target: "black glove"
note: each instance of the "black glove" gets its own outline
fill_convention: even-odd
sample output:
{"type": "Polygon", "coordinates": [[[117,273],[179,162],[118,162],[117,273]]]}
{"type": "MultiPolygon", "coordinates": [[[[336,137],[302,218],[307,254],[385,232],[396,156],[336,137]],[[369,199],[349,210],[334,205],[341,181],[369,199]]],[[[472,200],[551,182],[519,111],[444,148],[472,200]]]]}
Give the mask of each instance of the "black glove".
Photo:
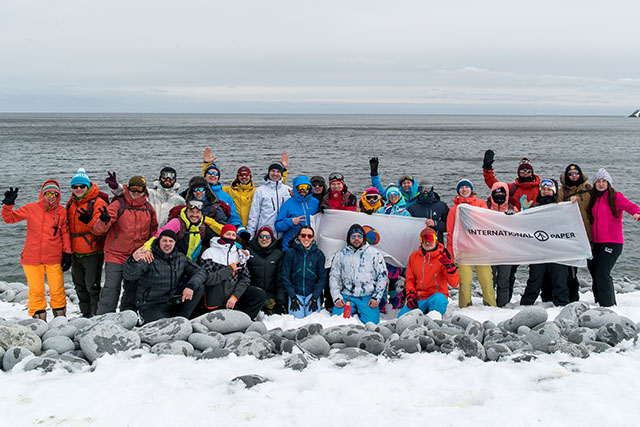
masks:
{"type": "Polygon", "coordinates": [[[103,223],[107,224],[110,222],[111,218],[108,212],[107,207],[102,207],[104,208],[99,209],[99,211],[101,214],[99,218],[103,223]]]}
{"type": "Polygon", "coordinates": [[[89,224],[91,222],[92,218],[91,214],[85,209],[83,208],[79,208],[78,211],[79,212],[78,219],[81,222],[85,224],[89,224]]]}
{"type": "Polygon", "coordinates": [[[418,306],[417,295],[413,292],[409,292],[407,295],[406,306],[411,309],[415,309],[419,307],[418,306]]]}
{"type": "Polygon", "coordinates": [[[296,311],[300,310],[300,306],[299,301],[297,297],[293,297],[292,299],[291,297],[290,308],[289,306],[290,311],[296,311]]]}
{"type": "Polygon", "coordinates": [[[486,150],[484,154],[483,161],[483,169],[492,170],[493,170],[494,154],[495,153],[491,150],[486,150]]]}
{"type": "Polygon", "coordinates": [[[273,314],[278,314],[280,315],[285,313],[286,312],[286,308],[284,304],[282,303],[276,302],[272,310],[273,314]]]}
{"type": "Polygon", "coordinates": [[[248,231],[244,230],[243,230],[238,233],[238,238],[244,241],[245,242],[249,242],[251,238],[251,235],[248,231]]]}
{"type": "Polygon", "coordinates": [[[373,157],[369,159],[370,168],[370,172],[371,176],[375,176],[378,175],[378,171],[379,161],[377,157],[373,157]]]}
{"type": "Polygon", "coordinates": [[[324,204],[320,204],[318,208],[318,212],[321,213],[323,213],[325,211],[326,207],[324,204]]]}
{"type": "Polygon", "coordinates": [[[318,304],[317,299],[314,295],[313,297],[311,297],[307,303],[307,306],[310,312],[316,312],[318,309],[318,304]]]}
{"type": "Polygon", "coordinates": [[[65,272],[69,270],[71,266],[72,262],[72,254],[63,252],[62,257],[61,268],[62,266],[62,271],[65,272]]]}
{"type": "Polygon", "coordinates": [[[18,195],[19,188],[15,186],[15,188],[12,187],[4,193],[4,198],[2,202],[3,204],[8,205],[14,205],[18,195]]]}

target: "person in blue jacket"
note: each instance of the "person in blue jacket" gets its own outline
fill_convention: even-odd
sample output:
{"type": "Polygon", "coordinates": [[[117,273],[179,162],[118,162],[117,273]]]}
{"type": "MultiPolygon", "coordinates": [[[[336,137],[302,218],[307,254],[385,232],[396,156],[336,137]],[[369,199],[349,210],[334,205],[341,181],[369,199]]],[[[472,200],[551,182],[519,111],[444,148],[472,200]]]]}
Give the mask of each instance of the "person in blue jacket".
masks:
{"type": "MultiPolygon", "coordinates": [[[[420,193],[418,182],[412,175],[406,175],[402,176],[398,181],[398,187],[399,187],[402,199],[405,201],[407,206],[409,206],[416,202],[420,193]]],[[[373,157],[369,159],[372,186],[378,190],[382,198],[387,200],[387,190],[383,187],[378,171],[379,161],[377,157],[373,157]]]]}
{"type": "Polygon", "coordinates": [[[238,239],[248,242],[251,236],[246,230],[237,211],[235,204],[231,196],[222,190],[222,186],[220,183],[220,170],[215,163],[210,163],[204,171],[204,177],[213,193],[230,207],[231,211],[228,221],[228,223],[234,225],[238,231],[238,239]]]}
{"type": "Polygon", "coordinates": [[[275,221],[275,230],[283,234],[282,239],[282,252],[287,252],[289,248],[289,243],[296,235],[301,225],[310,225],[310,217],[318,212],[319,202],[312,194],[312,186],[308,176],[298,176],[293,181],[293,197],[283,203],[275,221]]]}
{"type": "Polygon", "coordinates": [[[303,224],[298,230],[295,240],[291,242],[290,250],[286,254],[283,261],[281,273],[281,281],[290,301],[289,312],[296,318],[302,318],[312,313],[320,310],[320,300],[322,292],[328,282],[328,274],[324,266],[325,260],[324,255],[317,246],[314,240],[314,231],[312,227],[303,224]]]}

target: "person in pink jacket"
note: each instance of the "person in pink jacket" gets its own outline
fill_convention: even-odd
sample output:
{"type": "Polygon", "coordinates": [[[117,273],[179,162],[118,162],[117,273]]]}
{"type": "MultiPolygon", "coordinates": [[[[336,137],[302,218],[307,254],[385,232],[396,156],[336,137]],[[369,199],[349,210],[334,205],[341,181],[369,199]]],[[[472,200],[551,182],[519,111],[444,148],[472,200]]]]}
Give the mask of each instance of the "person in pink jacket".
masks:
{"type": "Polygon", "coordinates": [[[587,265],[592,277],[592,287],[596,303],[603,307],[608,307],[616,304],[613,280],[610,273],[622,251],[624,241],[622,227],[622,211],[632,214],[635,221],[640,220],[640,207],[630,201],[621,193],[614,190],[612,186],[612,179],[610,174],[602,167],[593,178],[594,186],[591,190],[591,198],[588,211],[592,225],[593,246],[592,250],[593,256],[587,265]]]}

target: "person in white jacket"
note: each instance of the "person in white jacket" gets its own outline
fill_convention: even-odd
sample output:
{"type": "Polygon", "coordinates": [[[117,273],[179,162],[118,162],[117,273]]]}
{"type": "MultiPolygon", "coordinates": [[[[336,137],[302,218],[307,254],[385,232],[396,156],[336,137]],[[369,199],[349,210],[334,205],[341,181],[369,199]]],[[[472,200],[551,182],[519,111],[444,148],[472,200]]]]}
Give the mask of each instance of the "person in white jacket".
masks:
{"type": "MultiPolygon", "coordinates": [[[[255,232],[266,225],[275,231],[275,222],[282,204],[291,197],[291,188],[282,182],[282,175],[284,168],[280,162],[274,162],[269,166],[267,175],[264,178],[265,183],[255,190],[249,214],[248,224],[246,228],[253,238],[255,232]]],[[[277,233],[275,237],[280,238],[280,233],[277,233]]]]}

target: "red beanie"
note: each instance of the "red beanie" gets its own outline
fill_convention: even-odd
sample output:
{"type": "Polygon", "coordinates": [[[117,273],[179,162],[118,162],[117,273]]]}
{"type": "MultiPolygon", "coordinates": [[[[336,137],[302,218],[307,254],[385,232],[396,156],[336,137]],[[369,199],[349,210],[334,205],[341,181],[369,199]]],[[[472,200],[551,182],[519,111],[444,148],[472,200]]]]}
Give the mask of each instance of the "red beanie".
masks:
{"type": "Polygon", "coordinates": [[[225,233],[229,231],[232,231],[237,233],[237,228],[232,224],[227,224],[223,226],[220,233],[220,236],[224,236],[225,233]]]}
{"type": "Polygon", "coordinates": [[[241,166],[237,171],[237,175],[238,177],[241,173],[245,173],[249,175],[250,177],[252,174],[250,168],[246,166],[241,166]]]}

